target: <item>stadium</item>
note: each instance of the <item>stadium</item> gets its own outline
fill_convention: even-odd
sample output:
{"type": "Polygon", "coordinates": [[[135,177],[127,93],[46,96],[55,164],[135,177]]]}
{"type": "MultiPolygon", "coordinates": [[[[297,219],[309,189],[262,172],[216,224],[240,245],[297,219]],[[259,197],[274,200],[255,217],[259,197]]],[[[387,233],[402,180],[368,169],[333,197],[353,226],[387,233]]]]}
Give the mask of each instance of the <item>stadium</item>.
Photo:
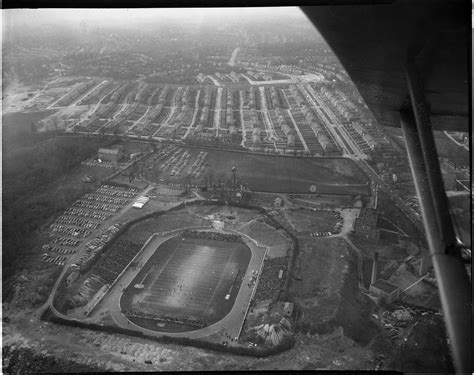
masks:
{"type": "MultiPolygon", "coordinates": [[[[191,228],[170,233],[155,233],[142,250],[144,256],[138,263],[143,264],[125,289],[120,299],[120,308],[122,313],[133,325],[149,331],[172,333],[195,331],[195,336],[201,329],[203,335],[209,333],[209,328],[230,314],[235,306],[239,311],[246,311],[256,283],[250,286],[242,281],[259,272],[266,250],[258,247],[249,237],[234,231],[226,230],[195,229],[191,228]]],[[[240,313],[236,318],[231,319],[236,326],[242,325],[244,314],[240,313]]]]}

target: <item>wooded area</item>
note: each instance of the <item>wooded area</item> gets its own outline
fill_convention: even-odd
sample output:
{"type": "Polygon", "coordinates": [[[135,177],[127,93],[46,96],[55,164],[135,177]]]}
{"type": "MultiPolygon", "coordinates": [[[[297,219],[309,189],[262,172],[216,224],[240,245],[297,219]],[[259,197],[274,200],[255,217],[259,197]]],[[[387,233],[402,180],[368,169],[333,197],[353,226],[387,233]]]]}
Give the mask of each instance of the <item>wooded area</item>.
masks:
{"type": "Polygon", "coordinates": [[[85,192],[95,188],[89,184],[72,182],[69,177],[73,173],[73,168],[79,165],[81,161],[94,154],[99,147],[110,144],[113,140],[101,138],[56,136],[49,138],[43,134],[37,135],[33,127],[27,127],[22,130],[23,137],[14,136],[10,137],[4,137],[3,142],[8,144],[8,150],[3,155],[3,251],[2,279],[3,285],[2,301],[8,297],[11,287],[10,279],[15,273],[26,267],[23,261],[31,253],[38,241],[39,235],[36,230],[51,218],[60,214],[74,201],[85,192]],[[29,137],[29,142],[25,142],[24,137],[29,137]]]}

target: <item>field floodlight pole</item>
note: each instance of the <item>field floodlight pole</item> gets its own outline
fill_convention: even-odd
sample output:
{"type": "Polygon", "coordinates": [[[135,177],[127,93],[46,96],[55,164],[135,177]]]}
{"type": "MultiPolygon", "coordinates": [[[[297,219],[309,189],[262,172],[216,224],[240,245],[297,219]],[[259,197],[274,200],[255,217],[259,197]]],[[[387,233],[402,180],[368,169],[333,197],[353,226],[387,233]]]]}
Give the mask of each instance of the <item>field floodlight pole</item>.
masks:
{"type": "Polygon", "coordinates": [[[232,167],[233,181],[233,185],[235,185],[236,181],[235,175],[236,167],[234,166],[232,167]]]}
{"type": "Polygon", "coordinates": [[[449,214],[447,197],[444,188],[430,120],[428,107],[424,97],[423,86],[421,79],[413,60],[408,60],[406,67],[406,73],[411,103],[411,108],[401,109],[401,125],[408,154],[410,166],[421,208],[423,221],[429,248],[430,254],[435,272],[452,354],[456,371],[460,373],[468,373],[472,372],[471,361],[471,286],[455,235],[452,220],[449,214]]]}

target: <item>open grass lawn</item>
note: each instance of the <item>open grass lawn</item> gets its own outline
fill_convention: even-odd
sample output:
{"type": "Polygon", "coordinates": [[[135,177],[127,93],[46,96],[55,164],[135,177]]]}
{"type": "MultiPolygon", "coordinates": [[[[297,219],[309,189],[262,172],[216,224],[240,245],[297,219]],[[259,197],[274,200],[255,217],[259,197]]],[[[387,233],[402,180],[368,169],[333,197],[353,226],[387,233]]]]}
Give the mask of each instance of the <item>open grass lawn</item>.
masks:
{"type": "Polygon", "coordinates": [[[289,211],[288,210],[287,215],[293,223],[299,232],[318,232],[333,231],[334,227],[338,220],[335,215],[330,212],[326,211],[315,211],[304,209],[299,210],[289,211]]]}
{"type": "MultiPolygon", "coordinates": [[[[183,171],[180,176],[170,176],[169,173],[172,168],[165,172],[160,172],[158,177],[168,182],[187,183],[187,171],[200,151],[208,152],[207,167],[200,177],[191,179],[192,184],[200,185],[204,178],[212,179],[214,184],[220,181],[224,182],[232,179],[232,168],[236,167],[236,177],[239,182],[246,183],[251,190],[269,192],[296,193],[310,193],[309,187],[314,184],[317,188],[317,192],[329,194],[360,194],[367,195],[369,191],[367,184],[368,178],[351,160],[342,158],[301,158],[273,156],[227,151],[186,148],[191,154],[189,165],[183,171]]],[[[149,174],[153,176],[153,172],[149,174]]]]}
{"type": "Polygon", "coordinates": [[[223,174],[229,178],[231,177],[231,170],[235,165],[237,178],[248,183],[251,190],[277,192],[309,192],[310,185],[314,184],[320,189],[327,189],[331,186],[336,191],[345,187],[347,190],[347,184],[363,184],[367,183],[367,178],[350,159],[323,159],[284,157],[226,152],[211,151],[209,155],[209,164],[215,175],[223,174]]]}
{"type": "MultiPolygon", "coordinates": [[[[164,242],[155,252],[126,289],[121,300],[121,308],[124,312],[131,309],[161,315],[184,318],[199,319],[211,324],[221,319],[231,310],[240,286],[238,282],[233,286],[230,298],[226,301],[225,296],[229,291],[238,272],[245,273],[251,256],[250,249],[243,243],[232,242],[176,236],[164,242]],[[134,284],[144,284],[144,289],[135,289],[134,284]]],[[[184,325],[168,324],[164,327],[158,327],[153,320],[140,319],[135,322],[145,328],[162,331],[186,331],[191,329],[184,325]]]]}

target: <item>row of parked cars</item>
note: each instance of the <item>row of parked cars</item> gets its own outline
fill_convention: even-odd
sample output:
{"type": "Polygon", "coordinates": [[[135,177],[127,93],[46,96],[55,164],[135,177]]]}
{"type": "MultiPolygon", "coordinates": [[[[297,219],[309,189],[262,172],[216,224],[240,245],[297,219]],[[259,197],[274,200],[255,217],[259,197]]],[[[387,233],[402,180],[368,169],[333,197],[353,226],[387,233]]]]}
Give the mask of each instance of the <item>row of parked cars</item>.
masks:
{"type": "Polygon", "coordinates": [[[208,152],[200,152],[197,157],[196,161],[192,164],[188,171],[192,178],[199,178],[204,171],[206,167],[207,163],[206,162],[208,156],[208,152]]]}
{"type": "Polygon", "coordinates": [[[191,153],[187,151],[185,151],[178,160],[175,161],[175,164],[173,168],[170,173],[171,176],[177,176],[181,175],[182,171],[186,168],[189,163],[189,159],[191,158],[191,153]]]}
{"type": "Polygon", "coordinates": [[[69,215],[80,216],[103,221],[109,218],[111,215],[110,213],[91,211],[87,209],[77,208],[70,208],[65,211],[65,215],[69,215]]]}
{"type": "Polygon", "coordinates": [[[61,233],[75,237],[87,237],[91,232],[90,230],[83,228],[79,228],[67,226],[59,224],[52,224],[50,227],[53,233],[56,232],[61,233]]]}
{"type": "Polygon", "coordinates": [[[89,241],[86,245],[86,250],[75,266],[80,268],[88,263],[93,260],[102,249],[109,240],[118,232],[122,224],[121,223],[117,223],[104,230],[96,236],[93,240],[89,241]]]}
{"type": "Polygon", "coordinates": [[[63,266],[66,260],[66,257],[64,256],[51,256],[50,254],[46,253],[42,255],[42,259],[47,262],[55,264],[59,266],[63,266]]]}
{"type": "Polygon", "coordinates": [[[57,224],[76,226],[82,227],[88,229],[93,229],[91,230],[97,229],[97,227],[101,224],[98,222],[89,220],[81,218],[75,216],[61,215],[56,221],[57,224]]]}
{"type": "Polygon", "coordinates": [[[43,245],[43,250],[47,251],[51,251],[57,253],[68,254],[72,254],[76,252],[76,249],[57,247],[59,246],[43,245]]]}
{"type": "Polygon", "coordinates": [[[120,198],[125,198],[130,199],[134,197],[139,191],[139,190],[132,188],[125,188],[107,185],[103,184],[100,188],[96,190],[95,194],[105,195],[120,198]]]}
{"type": "MultiPolygon", "coordinates": [[[[60,216],[50,227],[52,232],[50,240],[48,244],[43,245],[43,249],[49,253],[43,254],[44,260],[58,265],[64,265],[63,258],[57,258],[56,254],[70,255],[76,252],[77,247],[81,241],[77,238],[84,238],[90,235],[93,231],[98,229],[102,223],[111,217],[111,213],[116,212],[125,206],[134,197],[138,194],[139,190],[131,187],[119,186],[104,184],[92,194],[87,194],[77,201],[60,216]]],[[[89,244],[89,251],[94,251],[94,246],[89,244]]]]}
{"type": "Polygon", "coordinates": [[[73,207],[90,209],[92,210],[96,210],[109,212],[114,213],[118,211],[121,207],[116,205],[113,205],[105,203],[94,203],[90,201],[86,200],[77,200],[73,205],[73,207]]]}
{"type": "Polygon", "coordinates": [[[79,240],[74,239],[65,237],[57,236],[53,236],[53,237],[50,241],[51,244],[56,244],[62,246],[77,247],[78,245],[81,241],[79,240]]]}
{"type": "Polygon", "coordinates": [[[325,237],[333,235],[333,233],[328,231],[324,232],[314,232],[310,233],[310,236],[315,237],[325,237]]]}
{"type": "Polygon", "coordinates": [[[86,194],[83,198],[91,201],[103,203],[107,203],[117,205],[125,205],[128,203],[129,199],[106,196],[93,194],[86,194]]]}

